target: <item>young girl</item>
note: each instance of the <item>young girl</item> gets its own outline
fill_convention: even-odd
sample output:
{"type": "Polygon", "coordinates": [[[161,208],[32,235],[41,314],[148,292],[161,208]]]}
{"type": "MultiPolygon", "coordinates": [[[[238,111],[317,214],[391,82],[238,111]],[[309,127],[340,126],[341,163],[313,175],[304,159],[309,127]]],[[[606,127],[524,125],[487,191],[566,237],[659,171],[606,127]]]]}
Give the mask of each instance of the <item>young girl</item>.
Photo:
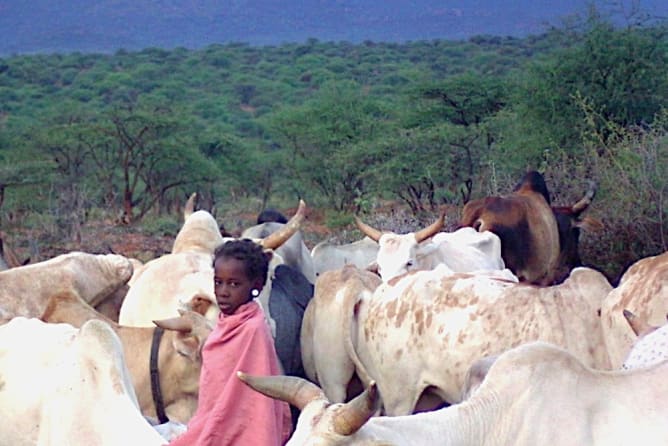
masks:
{"type": "Polygon", "coordinates": [[[279,446],[287,441],[291,431],[290,410],[287,404],[261,395],[244,384],[236,376],[237,371],[260,375],[280,375],[279,363],[271,335],[260,305],[252,299],[261,291],[267,276],[269,258],[260,246],[248,239],[228,241],[216,249],[214,260],[214,291],[221,313],[216,327],[209,336],[203,348],[198,407],[193,417],[189,422],[187,431],[172,442],[171,446],[279,446]]]}

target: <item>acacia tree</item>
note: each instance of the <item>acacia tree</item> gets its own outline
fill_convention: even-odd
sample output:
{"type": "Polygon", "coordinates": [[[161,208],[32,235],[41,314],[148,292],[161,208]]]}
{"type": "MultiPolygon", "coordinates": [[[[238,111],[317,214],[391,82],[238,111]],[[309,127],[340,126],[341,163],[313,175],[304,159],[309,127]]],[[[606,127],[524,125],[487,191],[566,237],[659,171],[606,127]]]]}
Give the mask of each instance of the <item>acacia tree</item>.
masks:
{"type": "Polygon", "coordinates": [[[338,82],[328,84],[310,100],[300,106],[284,108],[272,113],[265,121],[271,134],[284,150],[284,161],[287,169],[293,179],[293,185],[301,197],[308,192],[309,188],[315,188],[324,196],[331,207],[340,211],[355,211],[358,206],[359,197],[367,193],[363,177],[368,166],[363,163],[350,162],[350,153],[356,151],[362,142],[372,140],[385,133],[388,126],[389,114],[382,103],[373,99],[355,82],[338,82]]]}
{"type": "Polygon", "coordinates": [[[120,216],[121,222],[130,223],[139,220],[163,197],[167,191],[206,179],[215,175],[215,167],[197,151],[195,140],[184,137],[185,132],[181,133],[186,122],[169,108],[146,105],[129,104],[123,107],[119,106],[108,112],[104,119],[91,128],[89,133],[81,136],[88,147],[88,152],[93,162],[112,191],[120,189],[121,207],[122,211],[120,216]]]}
{"type": "MultiPolygon", "coordinates": [[[[421,84],[409,97],[415,105],[403,115],[402,124],[406,129],[403,137],[396,139],[395,143],[407,147],[395,150],[399,157],[392,162],[412,171],[413,183],[407,183],[408,190],[398,193],[400,197],[410,205],[413,210],[421,211],[425,208],[421,202],[425,197],[432,211],[438,203],[467,202],[470,198],[474,181],[480,177],[481,167],[487,162],[491,148],[496,138],[496,132],[487,123],[506,106],[508,101],[505,81],[499,76],[483,76],[469,72],[463,74],[451,76],[441,81],[421,84]],[[400,153],[408,154],[401,158],[400,153]]],[[[390,175],[387,181],[394,181],[390,175]]]]}

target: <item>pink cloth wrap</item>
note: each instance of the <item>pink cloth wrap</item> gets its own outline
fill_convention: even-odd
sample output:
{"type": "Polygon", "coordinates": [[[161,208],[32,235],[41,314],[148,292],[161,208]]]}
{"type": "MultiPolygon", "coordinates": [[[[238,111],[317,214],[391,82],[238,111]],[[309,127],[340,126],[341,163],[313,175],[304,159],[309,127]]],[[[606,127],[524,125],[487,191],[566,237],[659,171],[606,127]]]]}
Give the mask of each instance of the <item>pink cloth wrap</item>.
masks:
{"type": "Polygon", "coordinates": [[[198,408],[189,422],[187,431],[169,444],[173,446],[279,446],[285,444],[291,432],[290,410],[287,403],[269,398],[246,386],[236,375],[237,370],[254,375],[277,375],[281,373],[272,337],[259,304],[253,301],[239,307],[233,315],[220,315],[217,325],[208,337],[203,349],[203,361],[200,380],[198,408]]]}

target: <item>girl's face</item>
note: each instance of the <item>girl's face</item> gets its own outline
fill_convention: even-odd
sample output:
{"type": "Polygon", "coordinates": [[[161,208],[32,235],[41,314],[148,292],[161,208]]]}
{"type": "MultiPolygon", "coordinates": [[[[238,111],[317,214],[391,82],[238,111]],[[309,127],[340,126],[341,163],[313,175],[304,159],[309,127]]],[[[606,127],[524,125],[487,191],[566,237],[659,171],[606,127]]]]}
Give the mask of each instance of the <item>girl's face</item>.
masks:
{"type": "Polygon", "coordinates": [[[226,315],[231,315],[242,305],[252,300],[251,291],[254,288],[261,290],[262,284],[258,285],[259,279],[252,280],[247,276],[244,262],[235,258],[229,257],[219,257],[214,264],[214,291],[218,305],[222,313],[226,315]]]}

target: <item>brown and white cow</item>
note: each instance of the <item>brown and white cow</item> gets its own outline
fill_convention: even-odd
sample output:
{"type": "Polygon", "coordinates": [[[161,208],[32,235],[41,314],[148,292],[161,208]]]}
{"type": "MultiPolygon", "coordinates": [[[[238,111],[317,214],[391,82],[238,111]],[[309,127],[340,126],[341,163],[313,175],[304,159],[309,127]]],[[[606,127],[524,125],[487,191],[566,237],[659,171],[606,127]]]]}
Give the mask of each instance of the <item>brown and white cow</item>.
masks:
{"type": "Polygon", "coordinates": [[[50,297],[57,294],[72,292],[92,306],[96,306],[116,290],[124,286],[131,277],[133,270],[132,263],[124,256],[113,254],[93,254],[81,252],[71,252],[40,262],[13,268],[0,272],[0,306],[8,315],[30,317],[39,317],[44,311],[50,297]]]}
{"type": "MultiPolygon", "coordinates": [[[[452,273],[444,266],[433,270],[412,272],[381,285],[370,295],[357,296],[355,304],[340,305],[341,314],[329,313],[329,320],[352,325],[342,331],[344,347],[351,344],[355,352],[347,351],[365,385],[372,379],[377,382],[387,415],[409,414],[414,411],[432,408],[440,402],[456,403],[461,400],[460,390],[469,365],[481,356],[496,354],[525,342],[543,340],[566,348],[587,364],[601,368],[610,368],[598,312],[602,302],[612,288],[602,273],[588,268],[576,268],[565,282],[557,286],[543,287],[503,280],[480,274],[452,273]]],[[[326,351],[332,348],[331,343],[314,347],[326,351]]]]}
{"type": "Polygon", "coordinates": [[[659,327],[650,325],[643,321],[631,312],[625,309],[624,314],[632,329],[638,338],[627,355],[622,365],[621,369],[628,370],[646,367],[668,360],[668,323],[659,327]]]}
{"type": "Polygon", "coordinates": [[[536,342],[522,345],[503,353],[489,367],[485,364],[485,379],[469,399],[461,403],[435,411],[400,417],[372,417],[378,404],[378,395],[373,386],[353,401],[345,404],[332,404],[316,385],[290,377],[256,377],[240,373],[239,378],[265,395],[287,401],[302,410],[295,431],[287,446],[390,445],[432,446],[436,444],[446,446],[530,446],[548,444],[558,446],[582,445],[603,446],[638,444],[657,446],[665,444],[668,434],[668,407],[664,403],[668,395],[668,362],[633,372],[620,371],[612,372],[592,369],[569,352],[547,343],[536,342]]]}
{"type": "Polygon", "coordinates": [[[644,258],[631,265],[623,275],[617,287],[609,293],[602,307],[602,319],[606,342],[611,356],[612,366],[616,368],[620,367],[637,338],[627,321],[624,315],[625,310],[632,312],[639,319],[652,326],[660,326],[665,323],[668,312],[668,252],[658,255],[644,258]]]}
{"type": "Polygon", "coordinates": [[[463,228],[451,233],[439,232],[443,226],[445,216],[443,212],[436,221],[427,227],[414,233],[398,234],[391,232],[383,232],[368,225],[356,218],[357,227],[368,237],[377,242],[379,246],[375,263],[379,274],[385,283],[407,272],[433,268],[439,265],[446,265],[452,272],[497,271],[505,277],[512,278],[511,274],[504,274],[505,265],[501,256],[501,242],[498,236],[488,231],[478,232],[470,228],[463,228]]]}
{"type": "Polygon", "coordinates": [[[112,446],[135,444],[159,445],[167,443],[147,421],[139,410],[120,341],[108,324],[94,319],[77,329],[68,324],[48,324],[33,318],[16,317],[0,328],[0,375],[2,386],[0,393],[0,444],[16,446],[53,445],[87,446],[91,445],[112,446]]]}
{"type": "Polygon", "coordinates": [[[580,228],[591,228],[593,220],[580,218],[585,209],[589,206],[595,191],[593,182],[584,197],[573,206],[551,208],[550,195],[542,175],[535,171],[529,171],[521,180],[510,195],[489,197],[470,201],[464,206],[460,225],[469,226],[481,231],[491,231],[498,235],[501,240],[502,256],[506,266],[521,280],[540,285],[548,285],[563,280],[573,267],[582,265],[577,249],[580,228]]]}
{"type": "Polygon", "coordinates": [[[98,319],[107,322],[120,338],[124,349],[126,363],[130,373],[140,408],[144,416],[164,422],[168,420],[186,424],[197,408],[201,362],[201,348],[214,326],[199,313],[188,311],[176,318],[155,321],[155,325],[165,331],[156,338],[156,327],[135,327],[119,325],[106,318],[84,303],[77,296],[66,293],[51,297],[45,310],[40,319],[52,323],[67,323],[78,328],[89,320],[98,319]],[[152,355],[153,342],[157,342],[156,349],[152,355]],[[160,396],[156,402],[156,390],[160,396]]]}

